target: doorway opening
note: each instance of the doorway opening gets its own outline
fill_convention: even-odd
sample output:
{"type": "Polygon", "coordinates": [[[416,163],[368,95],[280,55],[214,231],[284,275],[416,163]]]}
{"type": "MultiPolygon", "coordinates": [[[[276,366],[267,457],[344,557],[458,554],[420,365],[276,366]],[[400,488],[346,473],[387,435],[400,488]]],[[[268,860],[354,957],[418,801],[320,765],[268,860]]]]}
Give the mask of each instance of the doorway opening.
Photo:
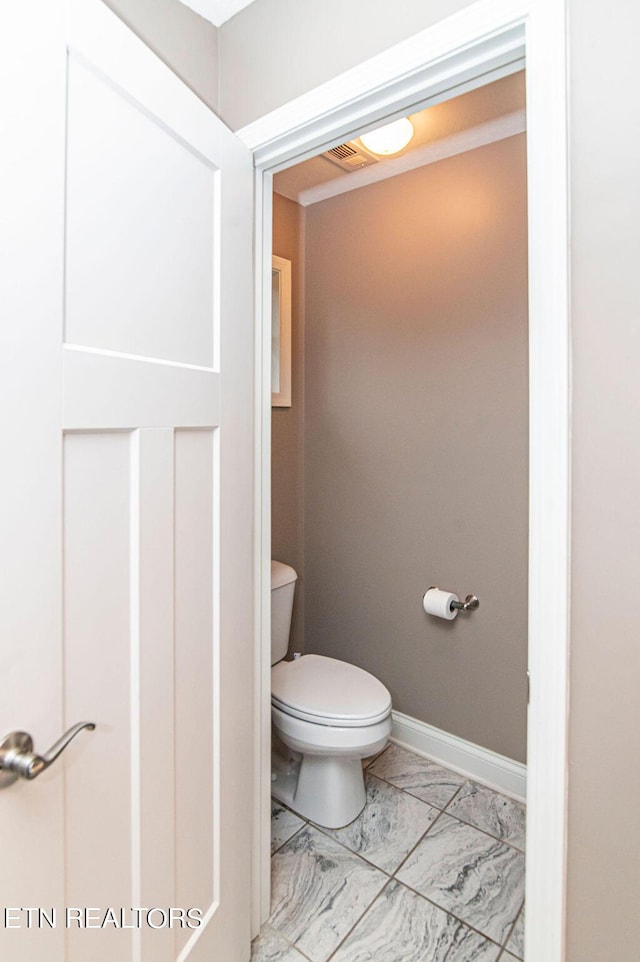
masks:
{"type": "MultiPolygon", "coordinates": [[[[260,608],[259,697],[262,708],[255,739],[261,747],[258,765],[260,788],[256,802],[256,851],[254,932],[268,914],[268,858],[270,763],[270,502],[270,344],[272,175],[325,149],[350,141],[356,133],[476,88],[520,68],[527,50],[527,86],[530,340],[529,345],[530,410],[529,463],[529,669],[533,678],[528,720],[528,831],[531,853],[527,871],[527,962],[561,957],[564,877],[564,809],[566,766],[566,602],[568,539],[567,460],[567,423],[568,417],[565,117],[563,25],[550,9],[527,6],[519,23],[498,16],[482,3],[473,14],[461,15],[446,35],[425,31],[423,47],[412,44],[413,69],[407,69],[408,48],[389,58],[378,58],[376,79],[355,77],[339,91],[326,89],[323,103],[312,96],[276,113],[269,123],[244,132],[245,141],[256,150],[261,287],[258,332],[262,360],[261,370],[257,554],[260,608]]],[[[469,586],[453,586],[464,593],[469,586]]]]}
{"type": "MultiPolygon", "coordinates": [[[[408,116],[399,149],[358,137],[274,175],[273,209],[274,301],[272,315],[275,378],[272,417],[272,690],[274,725],[272,736],[272,939],[286,936],[314,959],[313,897],[298,902],[285,883],[291,870],[309,877],[309,889],[334,896],[323,918],[338,944],[355,922],[345,946],[375,944],[382,958],[388,915],[424,914],[427,927],[445,926],[446,911],[458,920],[447,935],[452,946],[481,932],[478,950],[512,949],[522,956],[521,920],[523,900],[527,688],[528,434],[528,344],[525,71],[520,70],[408,116]],[[423,595],[434,584],[482,599],[477,614],[445,606],[437,617],[424,611],[423,595]],[[462,878],[474,863],[478,889],[452,898],[442,884],[453,863],[462,878]],[[282,261],[292,265],[292,351],[287,351],[286,281],[282,261]],[[487,845],[503,862],[500,885],[488,885],[487,845]],[[379,895],[369,863],[395,880],[392,897],[379,895]],[[349,905],[349,893],[360,873],[368,880],[356,910],[349,905]],[[302,711],[324,720],[311,722],[305,751],[302,711]],[[317,852],[338,867],[318,875],[317,852]],[[369,909],[379,926],[355,918],[369,909]],[[295,595],[290,633],[287,617],[291,592],[295,595]],[[441,873],[430,866],[437,847],[441,873]],[[345,724],[343,746],[335,728],[345,724]],[[283,401],[282,382],[292,384],[283,401]]],[[[431,591],[426,605],[445,599],[431,591]]]]}

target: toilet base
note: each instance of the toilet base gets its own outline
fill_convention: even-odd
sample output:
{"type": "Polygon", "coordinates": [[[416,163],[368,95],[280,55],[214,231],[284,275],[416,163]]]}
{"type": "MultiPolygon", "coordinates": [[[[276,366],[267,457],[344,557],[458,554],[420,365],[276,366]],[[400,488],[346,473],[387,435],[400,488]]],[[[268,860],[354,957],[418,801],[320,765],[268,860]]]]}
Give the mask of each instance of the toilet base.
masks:
{"type": "Polygon", "coordinates": [[[355,758],[342,756],[309,754],[303,755],[298,770],[296,765],[287,771],[274,771],[276,778],[272,782],[272,796],[303,817],[326,828],[340,828],[352,822],[362,811],[366,800],[363,771],[360,757],[355,758]]]}

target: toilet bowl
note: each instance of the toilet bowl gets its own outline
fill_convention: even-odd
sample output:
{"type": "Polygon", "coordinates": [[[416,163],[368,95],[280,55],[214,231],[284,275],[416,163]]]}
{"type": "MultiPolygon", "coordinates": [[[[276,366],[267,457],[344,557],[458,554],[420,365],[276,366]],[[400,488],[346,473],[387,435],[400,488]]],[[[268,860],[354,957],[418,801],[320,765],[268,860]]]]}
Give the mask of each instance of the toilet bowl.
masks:
{"type": "Polygon", "coordinates": [[[387,743],[391,730],[391,697],[385,686],[371,674],[358,667],[339,660],[317,655],[304,655],[289,662],[283,660],[287,650],[296,574],[292,568],[274,561],[272,567],[272,721],[277,738],[285,747],[286,754],[275,754],[272,775],[272,792],[274,796],[304,817],[325,827],[338,828],[351,822],[364,809],[365,791],[361,760],[382,750],[387,743]]]}

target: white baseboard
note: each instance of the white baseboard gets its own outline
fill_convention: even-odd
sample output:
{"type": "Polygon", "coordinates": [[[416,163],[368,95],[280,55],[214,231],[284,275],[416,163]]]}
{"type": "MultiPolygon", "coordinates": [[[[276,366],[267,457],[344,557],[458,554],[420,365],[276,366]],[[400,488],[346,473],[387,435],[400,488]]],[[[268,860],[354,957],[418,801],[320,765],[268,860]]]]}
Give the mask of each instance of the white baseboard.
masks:
{"type": "Polygon", "coordinates": [[[393,711],[391,740],[429,759],[522,802],[526,802],[526,766],[499,754],[441,730],[397,711],[393,711]]]}

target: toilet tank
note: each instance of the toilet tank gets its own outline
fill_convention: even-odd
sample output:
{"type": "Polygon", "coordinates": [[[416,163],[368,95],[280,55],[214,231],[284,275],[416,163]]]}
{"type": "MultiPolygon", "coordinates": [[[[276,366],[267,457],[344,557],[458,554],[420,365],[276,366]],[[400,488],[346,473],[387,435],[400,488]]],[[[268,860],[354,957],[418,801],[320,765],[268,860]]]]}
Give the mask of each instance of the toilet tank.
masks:
{"type": "Polygon", "coordinates": [[[295,586],[297,575],[293,568],[283,563],[272,560],[271,565],[271,664],[273,665],[282,660],[286,656],[288,648],[295,586]]]}

